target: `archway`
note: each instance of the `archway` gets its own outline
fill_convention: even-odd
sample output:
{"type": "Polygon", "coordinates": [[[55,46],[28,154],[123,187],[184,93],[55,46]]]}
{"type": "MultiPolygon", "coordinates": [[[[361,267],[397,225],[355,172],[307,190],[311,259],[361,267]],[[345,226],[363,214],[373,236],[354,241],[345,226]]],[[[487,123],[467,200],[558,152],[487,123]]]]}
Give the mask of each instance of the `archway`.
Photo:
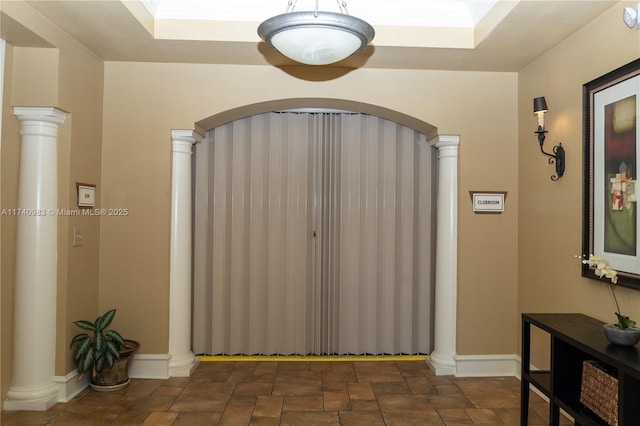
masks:
{"type": "Polygon", "coordinates": [[[457,178],[458,136],[438,135],[436,126],[399,112],[375,105],[340,99],[314,98],[294,98],[268,101],[244,106],[213,115],[195,123],[195,131],[173,130],[173,161],[171,259],[171,269],[183,270],[179,277],[171,273],[170,319],[180,318],[181,328],[170,326],[170,376],[188,376],[198,362],[190,362],[186,366],[184,361],[193,359],[193,354],[185,342],[184,335],[191,336],[191,306],[186,306],[185,293],[191,293],[191,275],[187,277],[185,271],[190,268],[192,260],[190,238],[186,244],[184,233],[176,232],[174,228],[185,229],[185,224],[191,225],[192,204],[191,199],[191,148],[185,150],[185,146],[198,142],[207,131],[232,121],[265,112],[298,109],[317,109],[340,110],[375,115],[398,123],[424,134],[429,144],[438,150],[438,175],[436,261],[434,349],[427,361],[437,374],[455,374],[456,369],[455,352],[456,330],[457,264],[457,178]],[[189,247],[186,253],[177,247],[189,247]],[[173,359],[177,368],[171,368],[173,359]],[[188,187],[189,196],[185,196],[188,187]]]}

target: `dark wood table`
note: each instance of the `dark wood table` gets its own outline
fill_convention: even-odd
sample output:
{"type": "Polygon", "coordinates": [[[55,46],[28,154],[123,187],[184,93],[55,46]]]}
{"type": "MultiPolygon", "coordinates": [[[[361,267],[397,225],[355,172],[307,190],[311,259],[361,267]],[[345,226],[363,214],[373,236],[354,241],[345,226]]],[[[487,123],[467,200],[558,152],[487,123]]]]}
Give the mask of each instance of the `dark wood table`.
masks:
{"type": "Polygon", "coordinates": [[[618,426],[640,426],[640,353],[636,347],[624,347],[610,344],[605,337],[602,327],[604,323],[600,321],[582,314],[572,313],[524,313],[522,317],[521,409],[521,425],[528,425],[528,410],[530,385],[534,386],[549,398],[550,404],[549,420],[551,425],[559,425],[560,408],[572,416],[578,425],[606,425],[608,424],[580,402],[580,395],[582,376],[582,363],[586,360],[594,360],[600,362],[613,372],[618,380],[618,426]],[[551,348],[549,371],[530,370],[531,324],[549,333],[551,348]]]}

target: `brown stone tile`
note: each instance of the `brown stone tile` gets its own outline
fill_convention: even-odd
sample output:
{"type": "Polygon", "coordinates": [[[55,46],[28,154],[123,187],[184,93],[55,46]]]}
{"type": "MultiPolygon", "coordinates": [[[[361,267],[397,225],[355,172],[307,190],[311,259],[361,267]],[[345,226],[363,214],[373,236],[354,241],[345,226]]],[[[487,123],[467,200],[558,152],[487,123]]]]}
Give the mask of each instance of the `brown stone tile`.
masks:
{"type": "Polygon", "coordinates": [[[386,424],[407,425],[444,425],[439,415],[428,399],[426,395],[382,395],[378,400],[381,412],[386,424]]]}
{"type": "Polygon", "coordinates": [[[347,387],[350,399],[353,400],[374,400],[375,396],[372,388],[370,383],[348,383],[347,387]]]}
{"type": "Polygon", "coordinates": [[[293,361],[291,362],[279,362],[277,368],[278,373],[284,372],[301,371],[309,371],[311,362],[305,361],[293,361]]]}
{"type": "Polygon", "coordinates": [[[282,411],[284,398],[280,396],[258,396],[253,413],[253,416],[258,417],[279,417],[282,411]]]}
{"type": "Polygon", "coordinates": [[[429,369],[428,365],[423,361],[415,362],[417,361],[396,361],[395,365],[404,377],[423,377],[428,373],[429,369]]]}
{"type": "Polygon", "coordinates": [[[354,362],[350,361],[335,361],[331,363],[332,370],[337,372],[348,373],[354,373],[355,375],[355,371],[354,362]]]}
{"type": "Polygon", "coordinates": [[[182,387],[173,386],[169,387],[165,386],[162,386],[152,393],[151,397],[152,396],[176,397],[181,394],[184,388],[182,387]]]}
{"type": "Polygon", "coordinates": [[[357,381],[356,375],[354,370],[330,370],[322,370],[322,379],[324,383],[331,382],[342,382],[340,383],[349,382],[353,382],[357,381]]]}
{"type": "Polygon", "coordinates": [[[309,369],[313,371],[321,371],[332,370],[334,362],[328,361],[315,361],[310,363],[309,369]]]}
{"type": "Polygon", "coordinates": [[[179,387],[181,388],[187,385],[191,379],[188,377],[173,377],[164,381],[164,382],[161,387],[179,387]]]}
{"type": "Polygon", "coordinates": [[[340,424],[343,426],[366,426],[385,425],[384,421],[380,412],[376,410],[377,411],[340,411],[339,416],[340,424]]]}
{"type": "Polygon", "coordinates": [[[323,387],[319,372],[305,372],[313,374],[291,375],[284,375],[278,374],[274,382],[272,393],[274,395],[315,395],[320,396],[322,395],[323,387]]]}
{"type": "Polygon", "coordinates": [[[407,409],[433,408],[427,396],[419,395],[384,395],[377,398],[377,400],[381,410],[385,411],[407,409]]]}
{"type": "Polygon", "coordinates": [[[378,403],[376,399],[372,400],[351,400],[351,411],[379,411],[378,403]]]}
{"type": "Polygon", "coordinates": [[[103,393],[93,392],[83,397],[81,403],[73,404],[69,404],[62,414],[75,414],[89,416],[93,416],[97,418],[113,421],[116,417],[125,412],[128,408],[138,398],[128,397],[120,393],[116,394],[115,392],[103,393]]]}
{"type": "MultiPolygon", "coordinates": [[[[413,394],[427,394],[436,393],[436,388],[430,383],[426,377],[422,376],[413,376],[409,377],[405,377],[405,382],[413,394]]],[[[448,386],[446,385],[437,385],[440,386],[448,386]]]]}
{"type": "Polygon", "coordinates": [[[437,376],[432,370],[428,369],[424,372],[425,377],[426,377],[430,384],[434,385],[441,384],[451,384],[455,382],[453,381],[456,377],[449,375],[437,376]]]}
{"type": "Polygon", "coordinates": [[[430,394],[426,396],[430,402],[434,407],[439,408],[467,408],[474,407],[474,405],[465,395],[461,394],[430,394]]]}
{"type": "Polygon", "coordinates": [[[353,364],[356,371],[357,381],[374,383],[379,382],[404,382],[403,378],[400,372],[392,362],[381,362],[377,363],[373,362],[357,362],[353,364]]]}
{"type": "Polygon", "coordinates": [[[347,382],[325,382],[323,381],[322,387],[323,391],[347,391],[347,382]]]}
{"type": "Polygon", "coordinates": [[[276,374],[275,372],[254,372],[253,376],[251,378],[251,382],[254,383],[268,383],[272,385],[273,384],[275,380],[276,374]]]}
{"type": "Polygon", "coordinates": [[[200,362],[197,368],[192,377],[198,373],[208,372],[213,371],[218,371],[225,370],[229,372],[232,370],[236,363],[235,361],[208,361],[206,362],[200,362]]]}
{"type": "Polygon", "coordinates": [[[216,412],[223,413],[230,398],[230,394],[224,393],[215,393],[209,394],[205,393],[201,394],[186,394],[183,392],[174,402],[168,410],[172,412],[193,411],[216,412]]]}
{"type": "Polygon", "coordinates": [[[47,411],[1,411],[0,424],[10,426],[37,425],[43,425],[50,422],[64,410],[64,404],[56,404],[47,411]]]}
{"type": "Polygon", "coordinates": [[[501,408],[499,409],[495,409],[494,411],[498,417],[499,417],[503,424],[510,426],[518,426],[520,423],[520,411],[518,407],[518,409],[508,408],[501,408]]]}
{"type": "Polygon", "coordinates": [[[278,362],[267,361],[257,362],[254,371],[254,375],[261,374],[259,375],[264,375],[268,374],[275,375],[277,371],[278,363],[278,362]]]}
{"type": "Polygon", "coordinates": [[[222,412],[198,412],[184,411],[180,412],[176,420],[172,426],[206,426],[217,425],[222,415],[222,412]]]}
{"type": "Polygon", "coordinates": [[[511,409],[520,407],[520,395],[509,393],[500,392],[500,390],[492,390],[491,392],[487,392],[484,394],[475,394],[471,395],[467,394],[467,396],[476,407],[481,408],[505,408],[503,409],[511,408],[511,409]]]}
{"type": "Polygon", "coordinates": [[[254,374],[255,368],[255,363],[249,362],[238,362],[234,367],[230,373],[227,378],[227,383],[232,383],[247,382],[251,380],[254,374]]]}
{"type": "Polygon", "coordinates": [[[162,412],[153,412],[148,416],[142,424],[144,426],[169,426],[173,424],[178,416],[178,413],[162,412]]]}
{"type": "Polygon", "coordinates": [[[324,411],[339,411],[350,410],[351,408],[349,396],[347,391],[328,391],[323,393],[323,400],[324,402],[323,407],[324,411]]]}
{"type": "Polygon", "coordinates": [[[468,408],[464,410],[474,422],[475,424],[480,425],[499,425],[503,424],[501,420],[493,410],[484,408],[468,408]]]}
{"type": "Polygon", "coordinates": [[[249,425],[254,426],[279,426],[280,424],[280,418],[278,417],[263,417],[255,416],[254,414],[250,420],[249,425]]]}
{"type": "Polygon", "coordinates": [[[282,411],[323,411],[323,396],[285,396],[283,400],[283,406],[282,411]]]}
{"type": "Polygon", "coordinates": [[[192,375],[189,384],[194,383],[200,383],[204,382],[209,383],[222,382],[226,382],[233,368],[233,364],[227,363],[210,362],[206,363],[201,363],[200,365],[192,375]],[[207,368],[199,368],[202,366],[207,368]]]}
{"type": "Polygon", "coordinates": [[[164,380],[142,379],[138,379],[134,381],[131,381],[129,385],[121,391],[117,391],[114,393],[121,392],[128,397],[143,397],[151,394],[164,384],[164,380]]]}
{"type": "Polygon", "coordinates": [[[440,394],[461,394],[462,392],[458,386],[454,384],[443,384],[441,385],[435,385],[434,387],[437,393],[440,394]]]}
{"type": "Polygon", "coordinates": [[[112,424],[121,425],[141,425],[147,418],[151,413],[148,409],[140,408],[134,404],[128,408],[125,412],[121,414],[114,420],[112,424]]]}
{"type": "MultiPolygon", "coordinates": [[[[50,422],[46,425],[77,426],[88,426],[86,425],[97,426],[108,425],[112,424],[114,420],[117,416],[102,417],[98,416],[93,416],[84,413],[82,414],[66,412],[66,411],[57,416],[50,422]]],[[[21,426],[28,424],[29,423],[20,423],[21,426]]]]}
{"type": "Polygon", "coordinates": [[[268,383],[253,383],[239,383],[237,384],[233,393],[233,396],[267,396],[271,394],[272,388],[272,384],[268,383]]]}
{"type": "Polygon", "coordinates": [[[326,425],[333,425],[337,426],[340,425],[339,417],[337,412],[283,412],[280,425],[285,426],[318,425],[316,426],[326,425]]]}
{"type": "Polygon", "coordinates": [[[219,424],[222,425],[231,425],[248,424],[251,418],[257,399],[256,397],[232,397],[223,413],[222,417],[219,424]]]}
{"type": "Polygon", "coordinates": [[[235,388],[234,384],[215,382],[190,382],[185,387],[179,397],[190,396],[200,397],[208,395],[225,395],[230,396],[233,392],[235,388]]]}
{"type": "Polygon", "coordinates": [[[409,395],[412,393],[411,391],[404,381],[399,382],[377,382],[371,383],[372,390],[376,396],[387,395],[409,395]]]}
{"type": "Polygon", "coordinates": [[[440,409],[436,409],[441,418],[447,425],[454,424],[474,424],[474,422],[465,410],[461,408],[444,408],[440,409]]]}
{"type": "Polygon", "coordinates": [[[146,410],[150,412],[164,411],[168,411],[169,409],[176,400],[176,397],[170,396],[153,396],[153,395],[145,398],[141,398],[135,401],[135,403],[131,405],[134,406],[138,409],[146,410]]]}

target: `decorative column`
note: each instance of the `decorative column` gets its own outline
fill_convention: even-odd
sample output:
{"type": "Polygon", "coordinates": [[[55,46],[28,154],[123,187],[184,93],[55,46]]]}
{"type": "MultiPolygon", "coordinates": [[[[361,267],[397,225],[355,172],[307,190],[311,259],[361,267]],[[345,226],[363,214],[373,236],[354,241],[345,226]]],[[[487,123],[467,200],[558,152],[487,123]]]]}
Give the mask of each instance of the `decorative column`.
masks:
{"type": "Polygon", "coordinates": [[[458,194],[458,154],[459,136],[449,135],[440,135],[428,143],[438,148],[438,187],[437,210],[436,266],[435,277],[435,317],[434,350],[428,357],[427,362],[437,375],[445,375],[456,374],[456,333],[457,301],[457,242],[458,194]]]}
{"type": "Polygon", "coordinates": [[[20,122],[21,140],[20,168],[18,186],[16,252],[13,339],[13,361],[12,380],[4,405],[4,410],[46,410],[58,401],[59,387],[53,381],[55,370],[56,338],[57,243],[57,218],[55,214],[57,207],[57,127],[65,121],[66,113],[56,108],[34,107],[14,107],[14,113],[20,122]]]}
{"type": "Polygon", "coordinates": [[[191,172],[192,158],[192,144],[201,141],[202,137],[192,130],[172,130],[172,193],[171,226],[170,279],[169,367],[169,377],[188,377],[198,364],[199,360],[191,351],[192,293],[192,180],[191,172]]]}

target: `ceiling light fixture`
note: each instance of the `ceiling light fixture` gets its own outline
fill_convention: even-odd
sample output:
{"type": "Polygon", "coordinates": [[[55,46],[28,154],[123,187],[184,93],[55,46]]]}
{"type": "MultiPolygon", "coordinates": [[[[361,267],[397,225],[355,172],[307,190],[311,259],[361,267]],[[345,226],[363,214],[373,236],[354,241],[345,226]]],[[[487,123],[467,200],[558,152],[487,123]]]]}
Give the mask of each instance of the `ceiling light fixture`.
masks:
{"type": "Polygon", "coordinates": [[[640,14],[640,4],[638,4],[635,9],[631,7],[625,7],[623,10],[623,20],[629,28],[636,28],[640,29],[640,19],[638,19],[640,14]]]}
{"type": "Polygon", "coordinates": [[[258,35],[271,47],[288,57],[298,62],[310,65],[326,65],[340,61],[364,49],[371,41],[375,34],[373,27],[364,20],[348,15],[346,1],[336,0],[341,13],[322,11],[318,11],[318,0],[315,0],[315,11],[293,11],[298,0],[289,0],[285,13],[270,18],[261,23],[258,28],[258,35]]]}

